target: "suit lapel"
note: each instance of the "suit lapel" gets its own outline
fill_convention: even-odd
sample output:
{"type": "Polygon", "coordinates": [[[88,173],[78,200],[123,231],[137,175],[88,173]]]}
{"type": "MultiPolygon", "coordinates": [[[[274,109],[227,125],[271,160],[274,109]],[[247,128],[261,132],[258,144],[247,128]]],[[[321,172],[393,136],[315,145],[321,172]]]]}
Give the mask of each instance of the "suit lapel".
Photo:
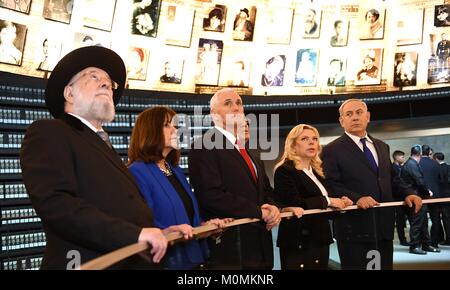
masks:
{"type": "Polygon", "coordinates": [[[372,140],[378,156],[378,168],[386,168],[386,166],[391,167],[391,164],[385,164],[385,159],[381,157],[385,156],[384,149],[382,145],[381,147],[381,142],[377,139],[376,139],[369,135],[369,138],[372,140]]]}
{"type": "MultiPolygon", "coordinates": [[[[345,144],[344,148],[348,150],[351,154],[350,156],[354,156],[366,165],[370,170],[372,172],[377,175],[377,173],[372,167],[370,163],[364,153],[356,144],[347,134],[345,134],[341,137],[341,141],[345,144]]],[[[376,147],[375,147],[378,153],[379,151],[377,147],[376,147]]],[[[370,137],[372,141],[373,141],[372,137],[370,137]]]]}
{"type": "MultiPolygon", "coordinates": [[[[247,164],[244,159],[240,153],[234,146],[219,130],[215,129],[216,138],[222,138],[223,142],[220,143],[224,145],[224,151],[239,162],[240,163],[240,167],[244,169],[248,176],[251,180],[254,185],[257,186],[254,181],[252,174],[247,164]],[[232,149],[226,149],[228,148],[234,148],[232,149]]],[[[250,157],[254,164],[256,165],[252,157],[250,157]]]]}
{"type": "Polygon", "coordinates": [[[106,144],[98,135],[85,125],[78,119],[70,115],[66,114],[62,118],[73,130],[76,134],[80,136],[82,140],[91,146],[105,157],[131,181],[135,185],[135,180],[122,161],[115,151],[108,147],[106,144]]]}

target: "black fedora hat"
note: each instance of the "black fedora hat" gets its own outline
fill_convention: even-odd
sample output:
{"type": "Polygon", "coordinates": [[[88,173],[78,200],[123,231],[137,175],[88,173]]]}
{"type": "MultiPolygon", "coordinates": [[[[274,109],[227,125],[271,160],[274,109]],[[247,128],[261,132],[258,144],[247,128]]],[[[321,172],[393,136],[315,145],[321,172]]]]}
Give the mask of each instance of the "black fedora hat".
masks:
{"type": "Polygon", "coordinates": [[[64,112],[64,105],[65,101],[63,93],[65,87],[74,75],[86,68],[91,67],[95,67],[104,70],[110,77],[114,81],[118,84],[118,88],[113,93],[114,104],[117,105],[124,89],[126,78],[126,70],[125,65],[121,57],[116,53],[110,49],[98,46],[89,46],[74,50],[62,58],[54,68],[47,83],[45,94],[45,102],[51,114],[56,118],[60,117],[64,112]]]}
{"type": "Polygon", "coordinates": [[[249,17],[249,10],[246,8],[242,8],[244,9],[240,9],[240,12],[242,12],[246,13],[247,17],[249,17]]]}

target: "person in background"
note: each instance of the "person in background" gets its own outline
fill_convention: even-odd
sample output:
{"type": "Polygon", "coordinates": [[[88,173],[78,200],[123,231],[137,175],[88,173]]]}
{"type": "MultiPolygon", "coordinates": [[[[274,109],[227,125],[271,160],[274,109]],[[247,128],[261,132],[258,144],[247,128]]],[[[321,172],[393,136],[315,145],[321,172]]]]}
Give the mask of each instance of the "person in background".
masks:
{"type": "MultiPolygon", "coordinates": [[[[324,174],[321,166],[322,162],[319,156],[320,151],[319,134],[316,128],[305,124],[300,124],[293,128],[287,136],[283,155],[275,167],[274,184],[274,191],[276,199],[280,203],[305,209],[325,209],[329,207],[342,209],[354,203],[345,196],[340,198],[328,197],[329,190],[324,187],[324,174]]],[[[285,270],[316,269],[327,269],[329,258],[329,245],[333,242],[328,215],[321,214],[302,218],[301,220],[291,219],[282,221],[278,231],[277,245],[280,249],[281,268],[285,270]]]]}
{"type": "MultiPolygon", "coordinates": [[[[178,166],[180,155],[180,150],[178,150],[177,133],[175,122],[176,113],[168,107],[154,107],[140,113],[135,123],[132,134],[128,153],[129,161],[129,169],[135,178],[144,199],[154,214],[155,226],[167,232],[184,230],[191,239],[193,227],[208,224],[214,224],[222,228],[227,220],[215,219],[203,223],[199,213],[198,203],[186,178],[182,169],[178,166]]],[[[170,247],[163,261],[164,267],[173,270],[183,270],[200,268],[208,259],[208,248],[205,240],[192,240],[170,247]]]]}
{"type": "MultiPolygon", "coordinates": [[[[395,222],[400,245],[405,246],[409,246],[405,235],[406,221],[409,212],[407,207],[403,206],[395,207],[395,222]]],[[[401,173],[402,166],[405,162],[405,152],[398,150],[393,152],[392,158],[393,156],[392,171],[396,177],[400,177],[401,173]]],[[[400,196],[399,188],[396,183],[392,183],[392,188],[394,197],[400,196]]]]}
{"type": "MultiPolygon", "coordinates": [[[[428,209],[427,205],[423,205],[418,212],[410,210],[409,217],[410,215],[410,253],[420,255],[424,255],[428,252],[440,252],[439,248],[433,248],[428,229],[428,220],[427,213],[428,209]]],[[[425,182],[423,172],[420,163],[422,150],[420,145],[416,145],[411,148],[411,156],[404,164],[401,171],[401,179],[420,196],[423,198],[428,198],[432,195],[425,182]]]]}
{"type": "MultiPolygon", "coordinates": [[[[446,198],[450,197],[450,166],[444,162],[445,155],[441,152],[436,152],[432,157],[439,163],[440,169],[440,189],[441,197],[446,198]]],[[[450,203],[441,203],[442,211],[442,221],[444,226],[445,234],[445,238],[441,245],[446,246],[450,246],[450,203]]]]}
{"type": "MultiPolygon", "coordinates": [[[[438,162],[432,158],[432,148],[428,145],[424,144],[422,147],[422,156],[420,160],[419,164],[422,169],[423,173],[424,181],[427,187],[432,193],[432,198],[439,198],[443,197],[440,191],[440,167],[438,162]]],[[[430,233],[432,245],[435,248],[439,248],[438,244],[444,240],[444,233],[442,225],[441,216],[442,211],[441,204],[437,203],[428,205],[429,212],[430,218],[432,223],[430,233]]]]}

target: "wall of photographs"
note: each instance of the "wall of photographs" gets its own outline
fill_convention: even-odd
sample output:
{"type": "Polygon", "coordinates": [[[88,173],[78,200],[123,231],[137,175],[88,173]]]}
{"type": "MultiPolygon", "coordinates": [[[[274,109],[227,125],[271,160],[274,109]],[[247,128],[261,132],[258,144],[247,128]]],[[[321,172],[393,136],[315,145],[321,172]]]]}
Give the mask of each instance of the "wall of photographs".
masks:
{"type": "Polygon", "coordinates": [[[129,88],[181,92],[212,92],[219,86],[233,86],[246,94],[263,95],[294,95],[384,91],[418,89],[450,85],[450,2],[439,0],[358,1],[342,0],[333,1],[267,0],[227,1],[223,0],[108,0],[0,0],[0,70],[21,74],[46,78],[60,58],[75,48],[88,45],[101,45],[117,51],[127,63],[129,88]]]}

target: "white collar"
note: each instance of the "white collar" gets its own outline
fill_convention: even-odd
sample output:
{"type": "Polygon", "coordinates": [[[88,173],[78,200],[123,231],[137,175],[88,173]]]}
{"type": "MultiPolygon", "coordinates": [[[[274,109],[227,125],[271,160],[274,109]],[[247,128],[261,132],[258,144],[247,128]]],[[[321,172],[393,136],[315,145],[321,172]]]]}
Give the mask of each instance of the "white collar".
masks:
{"type": "Polygon", "coordinates": [[[214,127],[226,137],[229,142],[235,146],[237,144],[235,144],[237,139],[233,134],[223,128],[220,127],[216,125],[214,127]]]}
{"type": "Polygon", "coordinates": [[[99,131],[103,131],[104,130],[99,130],[92,125],[89,121],[82,117],[73,113],[68,113],[68,114],[73,116],[80,120],[83,123],[96,133],[99,131]]]}
{"type": "MultiPolygon", "coordinates": [[[[362,139],[361,137],[351,134],[345,131],[345,134],[351,138],[356,144],[359,144],[361,139],[362,139]]],[[[369,137],[366,131],[366,135],[362,138],[366,138],[367,141],[373,144],[373,142],[369,137]]]]}

